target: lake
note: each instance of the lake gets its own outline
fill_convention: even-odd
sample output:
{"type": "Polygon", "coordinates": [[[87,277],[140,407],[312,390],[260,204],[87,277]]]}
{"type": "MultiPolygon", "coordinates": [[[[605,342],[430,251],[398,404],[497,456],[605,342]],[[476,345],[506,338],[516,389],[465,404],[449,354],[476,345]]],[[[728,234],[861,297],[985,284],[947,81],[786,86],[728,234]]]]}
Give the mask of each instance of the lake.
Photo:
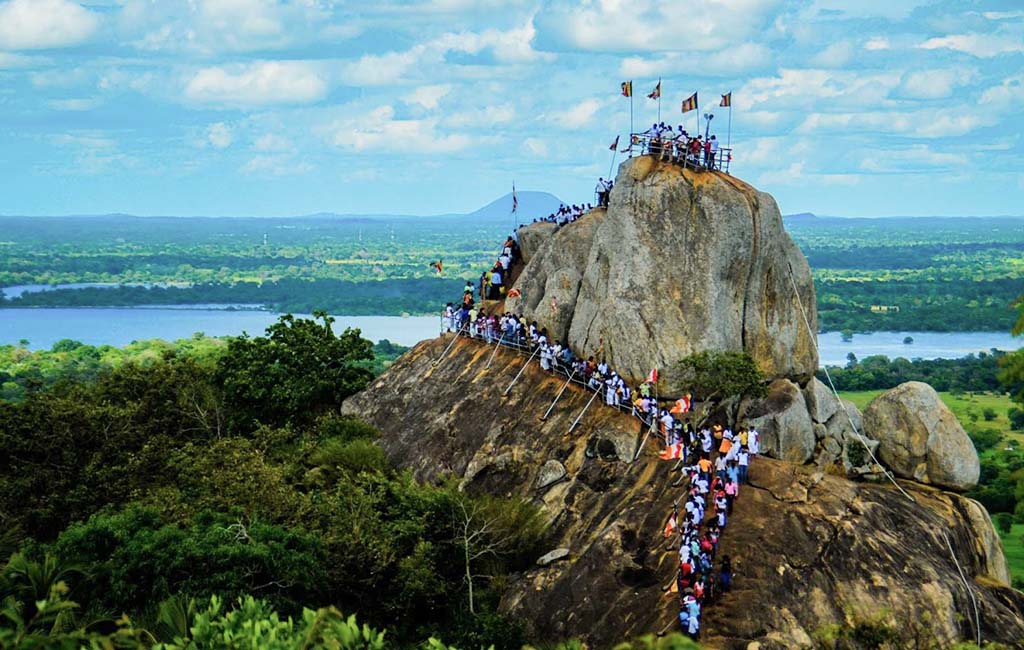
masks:
{"type": "MultiPolygon", "coordinates": [[[[212,336],[235,335],[245,331],[253,335],[262,334],[266,327],[277,320],[278,314],[264,311],[237,311],[214,309],[222,305],[205,305],[200,308],[192,306],[133,308],[0,309],[0,344],[15,344],[22,339],[27,339],[32,349],[50,348],[59,339],[70,338],[96,345],[106,344],[122,346],[136,340],[159,338],[170,340],[189,337],[197,331],[212,336]]],[[[1024,340],[1016,340],[1007,333],[989,332],[934,333],[928,332],[878,332],[870,334],[855,334],[851,342],[843,342],[838,331],[818,335],[822,361],[830,365],[845,365],[847,354],[852,351],[859,358],[881,354],[894,358],[956,358],[988,349],[1016,350],[1024,340]],[[914,344],[901,343],[906,336],[913,336],[914,344]]],[[[336,332],[348,327],[358,327],[365,337],[374,341],[382,339],[409,346],[439,333],[439,318],[435,316],[404,317],[388,316],[338,316],[335,326],[336,332]]]]}

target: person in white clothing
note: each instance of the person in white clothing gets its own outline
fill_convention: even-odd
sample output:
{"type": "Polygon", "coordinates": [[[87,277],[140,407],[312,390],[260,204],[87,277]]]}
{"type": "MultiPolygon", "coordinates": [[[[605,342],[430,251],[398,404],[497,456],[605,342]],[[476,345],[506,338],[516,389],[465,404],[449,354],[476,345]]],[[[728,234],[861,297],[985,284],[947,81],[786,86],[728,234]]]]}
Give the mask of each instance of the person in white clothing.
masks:
{"type": "Polygon", "coordinates": [[[760,437],[755,427],[751,426],[748,431],[747,446],[750,454],[755,456],[759,454],[759,449],[760,437]]]}

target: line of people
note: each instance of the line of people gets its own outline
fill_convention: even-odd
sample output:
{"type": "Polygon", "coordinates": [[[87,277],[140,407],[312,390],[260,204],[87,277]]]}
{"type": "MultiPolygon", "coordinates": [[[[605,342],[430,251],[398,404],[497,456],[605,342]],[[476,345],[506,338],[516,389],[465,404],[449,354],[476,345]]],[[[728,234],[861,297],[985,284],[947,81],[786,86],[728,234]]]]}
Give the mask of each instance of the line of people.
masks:
{"type": "Polygon", "coordinates": [[[679,593],[680,605],[678,619],[681,630],[695,640],[699,638],[703,609],[721,594],[730,591],[732,583],[732,565],[729,555],[723,555],[716,569],[715,564],[719,541],[732,513],[734,501],[738,498],[741,485],[747,483],[750,458],[759,454],[760,437],[755,428],[739,428],[735,434],[729,427],[717,424],[683,440],[669,428],[666,437],[666,451],[661,454],[662,460],[678,459],[677,468],[689,479],[680,499],[684,499],[683,512],[679,513],[677,500],[664,528],[664,537],[669,538],[679,534],[679,566],[669,593],[679,593]],[[706,517],[709,506],[711,517],[706,517]]]}
{"type": "Polygon", "coordinates": [[[582,204],[578,205],[574,204],[570,206],[565,205],[561,205],[559,210],[550,214],[545,217],[535,218],[532,223],[546,222],[547,223],[555,223],[561,226],[574,222],[588,212],[594,208],[590,203],[582,204]]]}

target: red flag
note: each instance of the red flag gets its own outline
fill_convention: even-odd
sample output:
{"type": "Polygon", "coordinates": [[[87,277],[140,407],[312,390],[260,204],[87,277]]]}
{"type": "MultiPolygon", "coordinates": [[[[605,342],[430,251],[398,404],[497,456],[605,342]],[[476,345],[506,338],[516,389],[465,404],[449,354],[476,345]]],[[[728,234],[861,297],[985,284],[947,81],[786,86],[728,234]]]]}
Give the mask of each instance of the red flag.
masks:
{"type": "Polygon", "coordinates": [[[646,96],[650,99],[659,99],[661,96],[661,79],[658,83],[652,92],[646,96]]]}
{"type": "Polygon", "coordinates": [[[514,288],[508,292],[507,297],[510,298],[514,298],[519,297],[521,296],[521,292],[519,288],[514,288]]]}
{"type": "Polygon", "coordinates": [[[658,379],[658,372],[656,368],[652,368],[649,374],[648,378],[648,382],[652,383],[657,383],[658,379]]]}
{"type": "Polygon", "coordinates": [[[619,141],[619,136],[617,135],[614,141],[610,147],[609,146],[609,150],[615,151],[617,149],[619,141]]]}

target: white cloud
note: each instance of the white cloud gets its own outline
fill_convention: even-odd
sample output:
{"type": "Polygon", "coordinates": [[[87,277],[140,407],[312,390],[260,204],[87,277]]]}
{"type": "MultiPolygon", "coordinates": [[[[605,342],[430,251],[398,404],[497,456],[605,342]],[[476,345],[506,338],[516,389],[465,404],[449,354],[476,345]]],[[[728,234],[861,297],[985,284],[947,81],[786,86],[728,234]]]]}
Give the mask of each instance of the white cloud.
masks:
{"type": "Polygon", "coordinates": [[[951,96],[956,88],[972,81],[976,75],[976,70],[961,68],[948,68],[946,69],[934,69],[909,72],[903,75],[898,91],[899,95],[903,97],[918,99],[939,99],[951,96]]]}
{"type": "Polygon", "coordinates": [[[388,104],[377,108],[364,115],[337,120],[328,129],[330,141],[337,146],[356,151],[392,152],[405,154],[424,153],[452,153],[466,149],[471,145],[484,143],[488,138],[471,139],[466,133],[446,134],[438,131],[438,119],[396,119],[394,108],[388,104]]]}
{"type": "Polygon", "coordinates": [[[246,174],[261,176],[281,176],[300,175],[312,171],[313,166],[303,161],[298,161],[289,155],[259,155],[253,157],[242,166],[241,171],[246,174]]]}
{"type": "Polygon", "coordinates": [[[205,54],[221,52],[242,52],[284,48],[297,43],[306,44],[311,40],[348,38],[359,32],[356,27],[329,23],[328,5],[314,0],[283,2],[274,0],[122,0],[123,5],[118,13],[118,19],[122,32],[129,35],[136,48],[153,51],[189,51],[205,54]]]}
{"type": "Polygon", "coordinates": [[[1003,20],[1024,18],[1024,11],[990,11],[982,14],[986,19],[993,20],[1003,20]]]}
{"type": "Polygon", "coordinates": [[[838,41],[831,44],[810,59],[810,62],[815,66],[819,66],[829,68],[838,68],[847,64],[853,56],[854,48],[852,44],[848,41],[838,41]]]}
{"type": "Polygon", "coordinates": [[[72,99],[54,100],[47,101],[47,105],[57,110],[74,112],[91,110],[99,106],[102,102],[96,98],[70,98],[72,99]]]}
{"type": "Polygon", "coordinates": [[[512,123],[516,117],[516,111],[511,105],[491,105],[478,109],[472,109],[449,114],[441,119],[446,126],[460,128],[492,128],[496,126],[512,123]]]}
{"type": "Polygon", "coordinates": [[[868,51],[881,51],[890,49],[891,46],[889,40],[885,37],[872,37],[864,43],[864,49],[868,51]]]}
{"type": "Polygon", "coordinates": [[[882,104],[891,89],[897,86],[901,78],[898,72],[865,73],[814,69],[781,69],[777,76],[756,78],[749,81],[734,96],[736,108],[747,110],[752,108],[777,110],[781,108],[818,108],[825,100],[831,109],[875,106],[882,104]]]}
{"type": "Polygon", "coordinates": [[[980,99],[980,104],[986,107],[1001,110],[1009,109],[1019,112],[1021,106],[1024,101],[1024,76],[1015,76],[1006,79],[998,86],[991,87],[984,91],[980,99]]]}
{"type": "Polygon", "coordinates": [[[417,87],[412,93],[405,96],[404,101],[410,104],[415,104],[429,110],[436,109],[441,99],[448,95],[451,90],[451,86],[447,84],[436,84],[417,87]]]}
{"type": "Polygon", "coordinates": [[[26,68],[47,62],[49,60],[43,57],[29,56],[4,52],[0,52],[0,70],[7,69],[13,69],[26,68]]]}
{"type": "Polygon", "coordinates": [[[66,0],[10,0],[0,5],[0,47],[14,50],[59,48],[75,45],[86,41],[96,30],[99,25],[99,17],[77,3],[66,0]]]}
{"type": "Polygon", "coordinates": [[[306,62],[294,61],[265,61],[242,66],[220,67],[210,67],[199,70],[186,83],[185,94],[188,99],[196,103],[239,107],[262,106],[280,104],[300,104],[316,102],[326,96],[327,85],[314,66],[306,62]]]}
{"type": "Polygon", "coordinates": [[[554,113],[549,116],[550,121],[559,126],[566,129],[582,129],[588,127],[595,116],[602,107],[602,103],[596,99],[590,98],[582,101],[564,111],[554,113]]]}
{"type": "Polygon", "coordinates": [[[206,130],[206,141],[212,146],[217,149],[224,149],[230,146],[233,140],[233,136],[230,127],[221,121],[210,125],[206,130]]]}
{"type": "Polygon", "coordinates": [[[687,3],[683,6],[676,0],[594,0],[582,3],[571,0],[562,0],[540,11],[535,18],[547,48],[557,50],[568,46],[591,51],[675,51],[686,52],[714,50],[741,43],[761,34],[772,21],[778,8],[784,4],[782,0],[720,0],[713,2],[687,3]]]}
{"type": "Polygon", "coordinates": [[[860,168],[866,171],[880,173],[918,173],[943,168],[954,168],[964,164],[969,161],[962,155],[934,151],[928,145],[914,145],[908,148],[881,152],[876,150],[863,153],[860,168]]]}
{"type": "MultiPolygon", "coordinates": [[[[756,43],[742,43],[742,44],[702,55],[699,68],[701,73],[706,75],[739,73],[767,67],[773,61],[773,54],[767,47],[756,43]]],[[[692,73],[694,69],[694,60],[691,54],[676,52],[668,52],[653,58],[646,58],[634,56],[624,58],[620,66],[620,73],[627,78],[669,76],[692,73]]]]}
{"type": "Polygon", "coordinates": [[[539,138],[529,137],[524,140],[523,145],[524,150],[534,157],[543,158],[548,157],[548,150],[547,143],[543,140],[539,138]]]}
{"type": "Polygon", "coordinates": [[[845,113],[809,113],[795,132],[803,134],[814,134],[864,132],[905,135],[923,138],[940,138],[964,135],[978,128],[996,123],[996,118],[990,115],[982,115],[977,113],[961,114],[950,113],[948,108],[904,112],[898,111],[889,111],[845,113]]]}
{"type": "Polygon", "coordinates": [[[281,152],[290,151],[295,147],[289,138],[278,134],[271,133],[267,133],[257,137],[253,144],[253,149],[264,152],[281,152]]]}
{"type": "Polygon", "coordinates": [[[1008,53],[1017,53],[1024,52],[1024,39],[1020,35],[1008,34],[989,34],[967,33],[929,39],[918,46],[925,50],[948,49],[965,53],[980,58],[988,58],[1008,53]]]}

